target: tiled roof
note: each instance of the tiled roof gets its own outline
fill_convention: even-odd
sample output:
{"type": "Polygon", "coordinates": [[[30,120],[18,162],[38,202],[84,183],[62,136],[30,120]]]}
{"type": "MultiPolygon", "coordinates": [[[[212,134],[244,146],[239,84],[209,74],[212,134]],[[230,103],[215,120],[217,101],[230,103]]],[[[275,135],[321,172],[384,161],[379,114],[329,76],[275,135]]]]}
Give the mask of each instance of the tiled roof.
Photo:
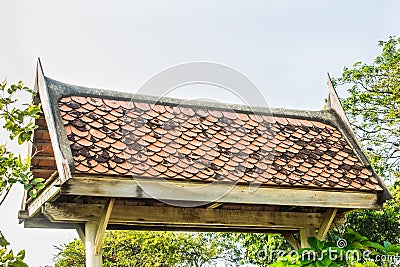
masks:
{"type": "Polygon", "coordinates": [[[73,95],[62,97],[58,102],[62,120],[69,141],[75,168],[74,173],[83,174],[151,177],[192,181],[232,181],[244,184],[255,182],[267,186],[283,186],[351,190],[382,191],[381,187],[370,167],[363,164],[346,138],[337,126],[315,120],[294,118],[289,116],[271,116],[271,114],[253,114],[246,112],[209,108],[151,103],[139,100],[116,100],[111,97],[82,96],[73,95]]]}

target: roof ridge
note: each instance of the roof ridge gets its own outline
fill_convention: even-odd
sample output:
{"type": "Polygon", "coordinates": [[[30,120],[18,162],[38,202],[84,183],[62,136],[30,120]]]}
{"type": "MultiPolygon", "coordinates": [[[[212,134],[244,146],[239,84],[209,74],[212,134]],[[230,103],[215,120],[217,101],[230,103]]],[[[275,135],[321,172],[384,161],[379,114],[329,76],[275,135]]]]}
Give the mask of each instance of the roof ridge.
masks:
{"type": "Polygon", "coordinates": [[[197,100],[190,100],[181,98],[163,97],[139,94],[121,91],[116,91],[107,89],[103,89],[74,85],[58,81],[49,77],[45,77],[51,90],[56,92],[57,97],[80,96],[103,98],[110,97],[107,99],[124,100],[135,100],[149,103],[174,106],[178,105],[187,107],[198,108],[210,108],[220,110],[228,110],[243,113],[247,113],[264,114],[279,117],[283,117],[301,119],[306,119],[318,121],[335,125],[331,122],[334,121],[331,110],[307,110],[283,108],[274,108],[231,103],[212,102],[197,100]]]}

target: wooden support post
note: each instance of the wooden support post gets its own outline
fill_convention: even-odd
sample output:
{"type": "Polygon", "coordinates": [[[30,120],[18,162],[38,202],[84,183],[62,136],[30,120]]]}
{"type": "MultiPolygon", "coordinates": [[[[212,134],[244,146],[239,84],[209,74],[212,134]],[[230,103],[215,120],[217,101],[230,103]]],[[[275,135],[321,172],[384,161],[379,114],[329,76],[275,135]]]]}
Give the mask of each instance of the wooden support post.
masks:
{"type": "Polygon", "coordinates": [[[300,240],[301,248],[305,248],[310,247],[308,243],[308,237],[312,237],[315,236],[315,228],[308,227],[310,228],[301,228],[300,231],[300,240]]]}
{"type": "Polygon", "coordinates": [[[85,240],[86,262],[86,267],[102,267],[102,258],[101,254],[97,255],[96,256],[95,249],[95,243],[96,235],[98,227],[98,222],[94,221],[89,221],[85,223],[85,240]]]}
{"type": "Polygon", "coordinates": [[[292,233],[288,231],[283,231],[279,233],[289,242],[289,244],[296,250],[300,249],[300,242],[294,237],[293,233],[292,233]]]}
{"type": "MultiPolygon", "coordinates": [[[[111,214],[115,199],[111,197],[106,203],[101,214],[99,221],[89,221],[85,223],[85,232],[83,237],[85,241],[86,259],[86,267],[102,267],[102,243],[109,219],[111,214]]],[[[80,233],[79,227],[77,227],[78,233],[81,236],[82,233],[80,233]]]]}
{"type": "Polygon", "coordinates": [[[317,239],[322,240],[324,240],[337,213],[338,209],[336,208],[328,208],[324,216],[323,220],[317,234],[317,239]]]}

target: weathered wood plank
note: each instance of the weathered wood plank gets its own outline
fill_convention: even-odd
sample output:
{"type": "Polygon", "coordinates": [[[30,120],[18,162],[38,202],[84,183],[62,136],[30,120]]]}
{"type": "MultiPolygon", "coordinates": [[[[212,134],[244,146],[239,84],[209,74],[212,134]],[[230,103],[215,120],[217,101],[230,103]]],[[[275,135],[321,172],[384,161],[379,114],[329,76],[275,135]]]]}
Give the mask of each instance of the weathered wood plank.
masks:
{"type": "MultiPolygon", "coordinates": [[[[107,230],[138,230],[161,231],[184,231],[207,232],[233,232],[256,233],[279,233],[283,230],[288,231],[294,231],[299,229],[293,228],[289,228],[281,229],[283,228],[265,227],[243,227],[221,226],[208,226],[184,225],[152,224],[132,224],[108,224],[107,230]]],[[[45,218],[30,218],[23,221],[25,228],[35,228],[58,229],[76,229],[74,223],[61,223],[51,222],[45,218]]]]}
{"type": "Polygon", "coordinates": [[[23,221],[24,227],[25,228],[37,228],[56,229],[74,229],[74,225],[70,223],[58,223],[50,222],[48,219],[44,218],[29,218],[31,219],[26,219],[23,221]]]}
{"type": "Polygon", "coordinates": [[[184,190],[178,190],[195,186],[197,184],[184,182],[165,183],[149,179],[145,182],[140,182],[141,184],[145,183],[145,188],[152,188],[152,194],[150,194],[135,182],[133,178],[100,177],[80,176],[75,176],[63,185],[61,193],[65,195],[78,195],[112,197],[145,198],[152,198],[156,195],[157,199],[184,201],[196,201],[206,203],[216,202],[225,203],[235,203],[258,204],[277,205],[300,206],[341,208],[351,209],[358,208],[381,208],[377,202],[378,198],[376,193],[371,193],[352,191],[341,191],[302,189],[286,188],[273,188],[261,187],[251,193],[248,186],[240,185],[233,186],[229,192],[226,192],[226,186],[219,184],[215,184],[207,190],[198,190],[189,194],[184,190]],[[220,192],[222,196],[218,199],[210,199],[210,190],[212,190],[214,195],[220,192]]]}
{"type": "Polygon", "coordinates": [[[137,224],[131,223],[129,224],[109,224],[107,228],[109,230],[136,230],[159,231],[178,231],[201,232],[225,232],[254,233],[272,233],[276,234],[282,231],[298,231],[298,228],[266,227],[259,227],[251,226],[253,227],[221,226],[216,226],[194,225],[180,225],[160,224],[156,225],[150,224],[137,224]]]}
{"type": "Polygon", "coordinates": [[[41,156],[37,155],[33,157],[32,160],[44,160],[51,161],[55,161],[55,158],[52,156],[41,156]]]}
{"type": "Polygon", "coordinates": [[[48,168],[38,168],[36,167],[32,169],[33,172],[48,173],[52,173],[57,172],[57,170],[53,168],[54,169],[48,168]]]}
{"type": "Polygon", "coordinates": [[[60,191],[59,183],[60,183],[59,179],[55,178],[52,182],[49,182],[49,183],[37,197],[32,200],[27,205],[27,212],[29,217],[33,216],[39,212],[43,204],[47,201],[54,199],[60,191]]]}
{"type": "MultiPolygon", "coordinates": [[[[142,206],[136,206],[114,205],[109,221],[110,224],[129,224],[156,225],[164,224],[180,226],[183,225],[218,227],[216,226],[249,227],[271,227],[275,229],[282,228],[288,228],[297,229],[305,227],[319,227],[324,214],[318,213],[284,212],[264,211],[252,211],[236,210],[214,209],[190,208],[166,207],[142,206]]],[[[58,222],[85,222],[99,218],[103,210],[104,205],[97,204],[51,203],[46,203],[43,212],[46,217],[51,221],[58,222]]]]}

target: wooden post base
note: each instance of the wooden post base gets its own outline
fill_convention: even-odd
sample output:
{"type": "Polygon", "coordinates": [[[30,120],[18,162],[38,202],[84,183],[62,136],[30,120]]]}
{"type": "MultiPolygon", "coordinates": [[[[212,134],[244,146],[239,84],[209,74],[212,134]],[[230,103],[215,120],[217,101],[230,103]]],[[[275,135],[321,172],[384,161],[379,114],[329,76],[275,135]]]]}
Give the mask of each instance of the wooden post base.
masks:
{"type": "Polygon", "coordinates": [[[85,241],[86,263],[86,267],[101,267],[102,265],[102,257],[101,253],[96,255],[95,241],[98,228],[98,222],[94,221],[90,221],[85,223],[85,241]]]}

